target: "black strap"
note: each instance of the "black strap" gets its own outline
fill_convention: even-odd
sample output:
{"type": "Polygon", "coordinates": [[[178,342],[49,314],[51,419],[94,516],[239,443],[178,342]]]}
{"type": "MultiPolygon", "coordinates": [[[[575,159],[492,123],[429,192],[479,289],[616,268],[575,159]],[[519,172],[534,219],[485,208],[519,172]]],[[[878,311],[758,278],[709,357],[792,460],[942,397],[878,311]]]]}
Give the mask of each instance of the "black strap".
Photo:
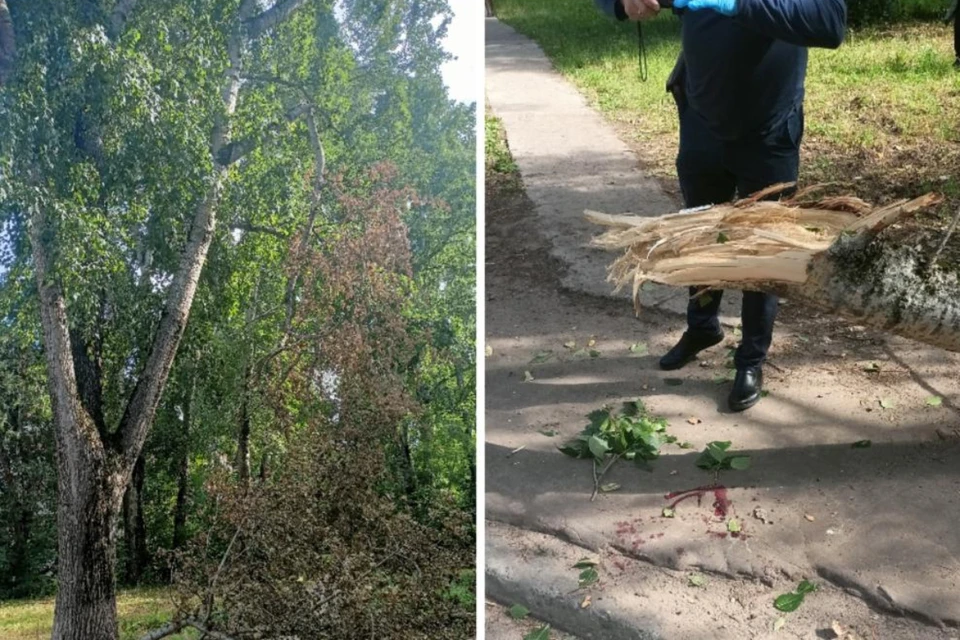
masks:
{"type": "Polygon", "coordinates": [[[642,31],[642,24],[638,19],[637,23],[638,43],[638,53],[641,81],[646,82],[648,78],[647,56],[642,31]]]}

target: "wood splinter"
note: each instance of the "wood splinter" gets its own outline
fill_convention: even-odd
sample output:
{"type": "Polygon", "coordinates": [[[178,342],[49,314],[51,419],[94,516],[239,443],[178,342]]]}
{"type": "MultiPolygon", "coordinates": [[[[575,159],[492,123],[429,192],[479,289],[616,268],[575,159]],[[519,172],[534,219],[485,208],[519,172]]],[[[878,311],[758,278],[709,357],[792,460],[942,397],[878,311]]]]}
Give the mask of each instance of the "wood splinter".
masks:
{"type": "Polygon", "coordinates": [[[779,184],[735,203],[683,211],[652,218],[585,211],[586,219],[607,229],[593,240],[591,245],[621,254],[607,269],[617,292],[630,283],[638,312],[640,287],[647,281],[671,285],[764,291],[850,317],[858,322],[960,353],[960,264],[940,254],[949,236],[932,229],[886,230],[919,211],[942,203],[942,195],[930,194],[877,207],[851,196],[811,198],[824,184],[803,189],[787,200],[762,200],[793,185],[779,184]]]}

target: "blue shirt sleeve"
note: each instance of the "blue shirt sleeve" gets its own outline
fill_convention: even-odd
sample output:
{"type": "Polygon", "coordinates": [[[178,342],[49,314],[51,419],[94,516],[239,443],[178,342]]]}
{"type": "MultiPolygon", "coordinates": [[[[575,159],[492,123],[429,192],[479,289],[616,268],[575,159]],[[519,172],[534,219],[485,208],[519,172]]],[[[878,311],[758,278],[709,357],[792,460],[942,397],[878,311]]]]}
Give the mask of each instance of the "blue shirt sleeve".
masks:
{"type": "Polygon", "coordinates": [[[798,46],[809,47],[838,48],[842,42],[845,34],[847,10],[845,0],[737,0],[738,6],[737,19],[746,26],[760,33],[798,46]]]}

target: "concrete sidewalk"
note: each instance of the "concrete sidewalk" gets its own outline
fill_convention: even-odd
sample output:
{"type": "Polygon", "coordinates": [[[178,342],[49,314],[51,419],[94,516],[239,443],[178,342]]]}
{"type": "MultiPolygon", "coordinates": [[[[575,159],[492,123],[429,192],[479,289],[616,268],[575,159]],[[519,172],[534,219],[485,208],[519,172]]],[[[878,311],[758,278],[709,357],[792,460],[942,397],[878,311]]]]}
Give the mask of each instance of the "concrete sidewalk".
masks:
{"type": "MultiPolygon", "coordinates": [[[[542,222],[540,229],[551,244],[551,252],[565,267],[560,282],[565,288],[598,296],[612,296],[612,287],[605,280],[610,255],[587,246],[599,228],[583,219],[584,210],[654,216],[678,210],[682,205],[666,194],[655,180],[644,174],[635,155],[617,136],[615,131],[554,68],[537,45],[496,19],[486,19],[485,91],[488,103],[507,131],[511,152],[522,174],[525,188],[542,222]]],[[[644,289],[641,302],[680,312],[687,301],[674,290],[651,284],[644,289]]],[[[739,313],[739,296],[734,294],[724,300],[722,312],[725,321],[735,323],[739,313]]]]}
{"type": "MultiPolygon", "coordinates": [[[[725,351],[719,346],[682,371],[665,374],[656,368],[656,357],[678,339],[684,323],[676,314],[652,309],[635,321],[628,302],[608,298],[603,269],[611,257],[584,246],[594,231],[579,217],[583,209],[656,215],[676,208],[599,116],[552,69],[537,47],[494,19],[487,21],[487,93],[492,110],[502,120],[530,202],[529,209],[488,219],[488,254],[486,343],[494,352],[486,361],[486,492],[488,597],[504,604],[523,603],[538,617],[581,638],[658,638],[687,640],[766,637],[831,638],[833,621],[852,628],[863,638],[944,639],[960,636],[960,419],[958,415],[960,357],[908,341],[884,337],[803,311],[779,325],[766,374],[770,396],[744,415],[725,410],[725,351]],[[563,457],[555,447],[584,428],[587,414],[605,404],[640,397],[654,414],[669,419],[669,433],[694,446],[688,450],[666,445],[650,474],[621,461],[605,480],[623,488],[590,501],[593,482],[590,462],[563,457]],[[735,450],[751,455],[751,469],[722,475],[731,506],[727,517],[715,516],[712,495],[679,504],[674,518],[661,517],[666,494],[711,483],[712,479],[694,465],[698,453],[712,440],[731,440],[735,450]],[[560,291],[509,268],[510,238],[529,238],[540,233],[543,251],[561,262],[560,291]],[[779,615],[771,602],[806,578],[821,586],[774,632],[779,615]],[[599,562],[599,583],[579,590],[573,564],[584,555],[599,562]],[[741,536],[728,535],[728,518],[741,522],[741,536]],[[706,577],[706,587],[689,582],[692,575],[706,577]],[[853,448],[851,444],[870,439],[870,448],[853,448]],[[931,395],[942,399],[940,407],[927,404],[931,395]]],[[[524,260],[535,259],[525,245],[524,260]]]]}

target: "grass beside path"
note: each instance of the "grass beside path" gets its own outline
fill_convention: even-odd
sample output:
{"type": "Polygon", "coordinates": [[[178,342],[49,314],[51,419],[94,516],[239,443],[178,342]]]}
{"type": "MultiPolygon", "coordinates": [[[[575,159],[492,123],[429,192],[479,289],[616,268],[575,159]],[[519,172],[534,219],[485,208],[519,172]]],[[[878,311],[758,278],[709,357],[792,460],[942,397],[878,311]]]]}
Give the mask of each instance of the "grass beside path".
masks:
{"type": "MultiPolygon", "coordinates": [[[[952,69],[952,31],[941,23],[909,23],[849,32],[845,43],[837,50],[811,49],[805,110],[806,134],[803,149],[802,184],[840,180],[847,191],[873,201],[918,195],[930,189],[947,193],[951,212],[960,204],[960,73],[952,69]]],[[[624,138],[633,143],[652,169],[661,176],[675,177],[674,163],[677,140],[676,111],[671,98],[665,93],[664,84],[679,51],[679,20],[667,12],[643,26],[649,65],[649,79],[642,83],[639,73],[637,34],[634,24],[620,24],[600,14],[591,0],[497,0],[497,17],[537,42],[560,71],[617,126],[624,138]]]]}
{"type": "MultiPolygon", "coordinates": [[[[173,607],[168,596],[169,592],[163,589],[137,589],[120,592],[118,596],[118,615],[121,640],[137,640],[150,630],[160,627],[170,621],[173,611],[173,607]]],[[[52,628],[54,608],[54,598],[0,602],[0,640],[38,640],[49,638],[52,628]]],[[[184,633],[168,637],[174,640],[194,640],[200,636],[195,633],[184,633]]]]}

